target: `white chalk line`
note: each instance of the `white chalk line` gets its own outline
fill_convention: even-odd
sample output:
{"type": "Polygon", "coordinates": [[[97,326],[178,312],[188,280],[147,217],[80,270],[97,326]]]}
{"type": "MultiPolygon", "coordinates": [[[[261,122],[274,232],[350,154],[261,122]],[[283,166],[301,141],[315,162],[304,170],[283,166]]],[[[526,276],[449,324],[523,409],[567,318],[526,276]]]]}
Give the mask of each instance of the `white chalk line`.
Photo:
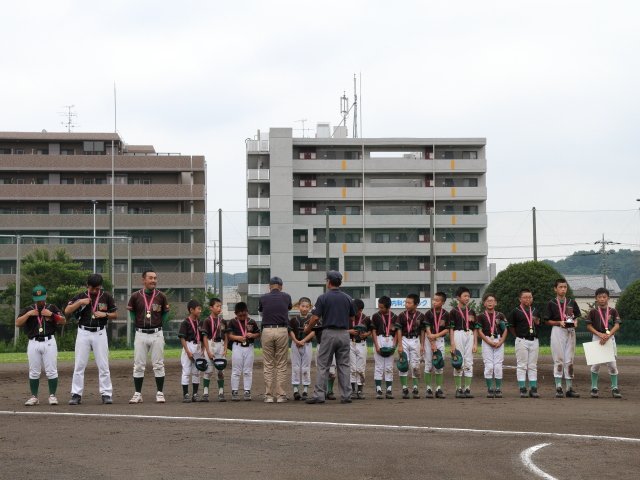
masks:
{"type": "Polygon", "coordinates": [[[520,457],[525,467],[535,474],[547,480],[558,480],[557,478],[550,475],[543,471],[535,465],[531,459],[532,455],[538,450],[546,446],[551,445],[551,443],[544,443],[537,445],[533,446],[525,450],[521,453],[520,457]]]}
{"type": "Polygon", "coordinates": [[[0,411],[0,414],[13,415],[40,415],[109,418],[131,418],[165,420],[176,420],[207,421],[229,423],[243,423],[297,425],[325,427],[323,426],[348,427],[378,429],[453,432],[460,432],[484,434],[496,434],[520,436],[547,436],[564,438],[591,439],[617,441],[640,442],[640,438],[607,436],[561,433],[493,430],[444,427],[436,427],[401,425],[367,424],[286,420],[260,419],[221,418],[213,417],[169,416],[129,414],[109,414],[93,413],[59,412],[15,411],[0,411]]]}

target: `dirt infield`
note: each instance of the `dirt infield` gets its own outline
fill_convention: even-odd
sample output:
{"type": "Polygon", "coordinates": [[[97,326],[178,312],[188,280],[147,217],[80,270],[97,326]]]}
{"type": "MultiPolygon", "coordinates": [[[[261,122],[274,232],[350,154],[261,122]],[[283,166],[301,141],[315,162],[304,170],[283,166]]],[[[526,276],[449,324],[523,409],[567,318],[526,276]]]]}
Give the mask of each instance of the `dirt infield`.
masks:
{"type": "MultiPolygon", "coordinates": [[[[264,388],[261,359],[256,358],[252,402],[181,404],[180,359],[167,359],[166,404],[154,404],[155,383],[148,371],[143,390],[144,404],[128,405],[133,389],[131,359],[110,362],[114,389],[114,405],[102,405],[97,387],[97,371],[93,363],[87,369],[85,393],[82,406],[67,406],[73,362],[59,362],[59,406],[49,406],[46,401],[46,380],[41,379],[41,405],[27,408],[23,405],[29,394],[27,364],[0,364],[0,423],[0,453],[3,463],[1,478],[166,478],[207,476],[238,478],[345,478],[381,479],[408,476],[419,478],[539,478],[526,467],[521,455],[528,448],[549,443],[531,455],[531,461],[552,478],[639,478],[638,442],[587,437],[598,436],[640,438],[640,358],[628,357],[619,358],[621,401],[608,397],[609,375],[601,375],[599,400],[589,398],[590,379],[588,367],[578,360],[575,383],[582,399],[555,398],[551,358],[543,355],[539,362],[539,399],[519,399],[514,368],[506,368],[502,399],[486,399],[481,357],[474,360],[473,399],[455,399],[451,367],[445,368],[444,399],[424,399],[424,385],[420,385],[421,399],[401,400],[399,380],[394,381],[395,400],[374,400],[372,359],[367,365],[366,400],[356,400],[347,406],[331,400],[320,406],[291,401],[287,404],[263,404],[261,395],[264,388]]],[[[515,366],[515,358],[507,355],[505,366],[515,366]]],[[[230,396],[227,376],[226,394],[230,396]]]]}

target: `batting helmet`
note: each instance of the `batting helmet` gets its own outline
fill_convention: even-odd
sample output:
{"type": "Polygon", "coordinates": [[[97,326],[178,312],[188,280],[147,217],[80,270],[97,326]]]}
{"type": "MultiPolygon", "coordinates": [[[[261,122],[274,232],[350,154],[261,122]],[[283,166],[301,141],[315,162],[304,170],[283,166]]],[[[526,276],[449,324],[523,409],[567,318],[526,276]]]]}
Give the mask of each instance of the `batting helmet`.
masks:
{"type": "Polygon", "coordinates": [[[403,351],[400,355],[396,365],[399,371],[405,373],[403,372],[408,372],[409,368],[408,358],[406,352],[403,351]]]}
{"type": "Polygon", "coordinates": [[[451,363],[454,369],[458,369],[462,368],[463,362],[463,358],[460,351],[456,349],[455,353],[451,353],[451,363]]]}
{"type": "Polygon", "coordinates": [[[206,371],[208,367],[208,363],[206,359],[201,357],[194,360],[196,368],[200,371],[206,371]]]}
{"type": "Polygon", "coordinates": [[[212,360],[213,366],[218,370],[223,370],[226,368],[227,364],[227,360],[222,358],[216,358],[212,360]]]}
{"type": "Polygon", "coordinates": [[[432,362],[433,368],[438,369],[439,369],[443,368],[445,363],[442,354],[443,353],[439,350],[434,351],[436,352],[432,352],[432,362]]]}

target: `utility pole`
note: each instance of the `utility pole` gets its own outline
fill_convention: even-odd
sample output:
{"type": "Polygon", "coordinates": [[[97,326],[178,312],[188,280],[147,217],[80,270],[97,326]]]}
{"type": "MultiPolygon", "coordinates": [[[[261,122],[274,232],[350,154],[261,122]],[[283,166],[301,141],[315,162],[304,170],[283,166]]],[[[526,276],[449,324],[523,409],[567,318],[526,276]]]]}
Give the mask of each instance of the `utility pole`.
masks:
{"type": "Polygon", "coordinates": [[[601,248],[599,252],[602,256],[602,267],[603,287],[607,289],[607,284],[606,280],[607,274],[606,260],[606,256],[615,253],[612,251],[606,251],[605,246],[608,245],[618,244],[618,242],[613,242],[605,239],[604,232],[601,240],[594,242],[594,244],[601,244],[601,248]]]}
{"type": "MultiPolygon", "coordinates": [[[[331,270],[330,263],[330,228],[329,223],[330,219],[329,218],[330,212],[328,208],[325,210],[326,224],[325,242],[326,252],[326,270],[327,272],[331,270]]],[[[327,292],[326,281],[325,283],[324,291],[327,292]]]]}
{"type": "Polygon", "coordinates": [[[533,224],[533,260],[536,261],[538,260],[537,251],[537,239],[536,218],[536,208],[534,207],[532,208],[533,224]]]}
{"type": "Polygon", "coordinates": [[[218,247],[219,249],[218,254],[218,258],[219,272],[218,270],[219,278],[219,285],[220,297],[221,303],[223,300],[223,271],[222,248],[222,211],[223,210],[219,209],[219,232],[218,247]]]}
{"type": "MultiPolygon", "coordinates": [[[[132,294],[132,237],[129,236],[127,239],[127,298],[130,298],[132,294]]],[[[132,321],[127,317],[127,327],[126,331],[127,339],[127,344],[130,348],[131,346],[132,321]]],[[[115,294],[115,288],[114,290],[114,296],[115,294]]]]}
{"type": "Polygon", "coordinates": [[[434,214],[434,209],[429,210],[430,222],[429,236],[430,240],[430,297],[432,300],[437,290],[436,279],[436,258],[434,252],[435,223],[434,214]]]}
{"type": "MultiPolygon", "coordinates": [[[[14,321],[14,325],[18,317],[20,310],[21,292],[21,256],[20,247],[22,239],[20,235],[16,235],[16,277],[15,286],[16,290],[15,295],[14,321]]],[[[15,327],[14,334],[14,346],[16,346],[18,341],[19,333],[19,327],[15,327]]]]}

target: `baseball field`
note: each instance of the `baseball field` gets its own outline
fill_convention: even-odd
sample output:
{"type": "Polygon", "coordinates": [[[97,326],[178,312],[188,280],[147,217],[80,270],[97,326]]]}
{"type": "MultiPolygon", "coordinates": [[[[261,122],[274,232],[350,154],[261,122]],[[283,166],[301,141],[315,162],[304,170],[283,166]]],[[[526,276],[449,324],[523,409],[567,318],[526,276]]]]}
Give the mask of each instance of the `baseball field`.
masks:
{"type": "MultiPolygon", "coordinates": [[[[128,479],[222,478],[325,479],[339,478],[370,479],[410,478],[469,479],[536,478],[559,479],[640,479],[640,364],[638,356],[619,356],[619,385],[623,399],[610,397],[608,374],[600,374],[600,399],[589,399],[590,376],[583,357],[577,357],[575,387],[583,398],[555,398],[551,356],[541,355],[538,366],[540,399],[519,398],[515,375],[515,356],[506,355],[502,399],[486,398],[481,358],[477,355],[474,362],[473,399],[455,399],[451,367],[445,367],[444,399],[425,399],[421,381],[421,399],[402,400],[399,379],[394,380],[395,399],[374,400],[373,359],[368,358],[366,399],[343,405],[337,400],[314,406],[292,401],[286,404],[264,404],[261,395],[264,389],[261,357],[256,356],[251,402],[181,404],[180,367],[179,358],[166,359],[165,404],[155,404],[155,386],[148,366],[143,392],[144,404],[128,405],[133,389],[131,359],[111,360],[111,373],[114,386],[114,405],[102,405],[97,387],[97,370],[93,361],[87,368],[82,406],[67,406],[74,362],[59,361],[58,406],[49,406],[46,400],[46,380],[42,377],[40,389],[41,404],[30,408],[23,405],[29,394],[27,363],[0,363],[0,456],[2,463],[0,478],[62,479],[73,478],[128,479]]],[[[230,396],[227,368],[226,394],[230,396]]]]}

